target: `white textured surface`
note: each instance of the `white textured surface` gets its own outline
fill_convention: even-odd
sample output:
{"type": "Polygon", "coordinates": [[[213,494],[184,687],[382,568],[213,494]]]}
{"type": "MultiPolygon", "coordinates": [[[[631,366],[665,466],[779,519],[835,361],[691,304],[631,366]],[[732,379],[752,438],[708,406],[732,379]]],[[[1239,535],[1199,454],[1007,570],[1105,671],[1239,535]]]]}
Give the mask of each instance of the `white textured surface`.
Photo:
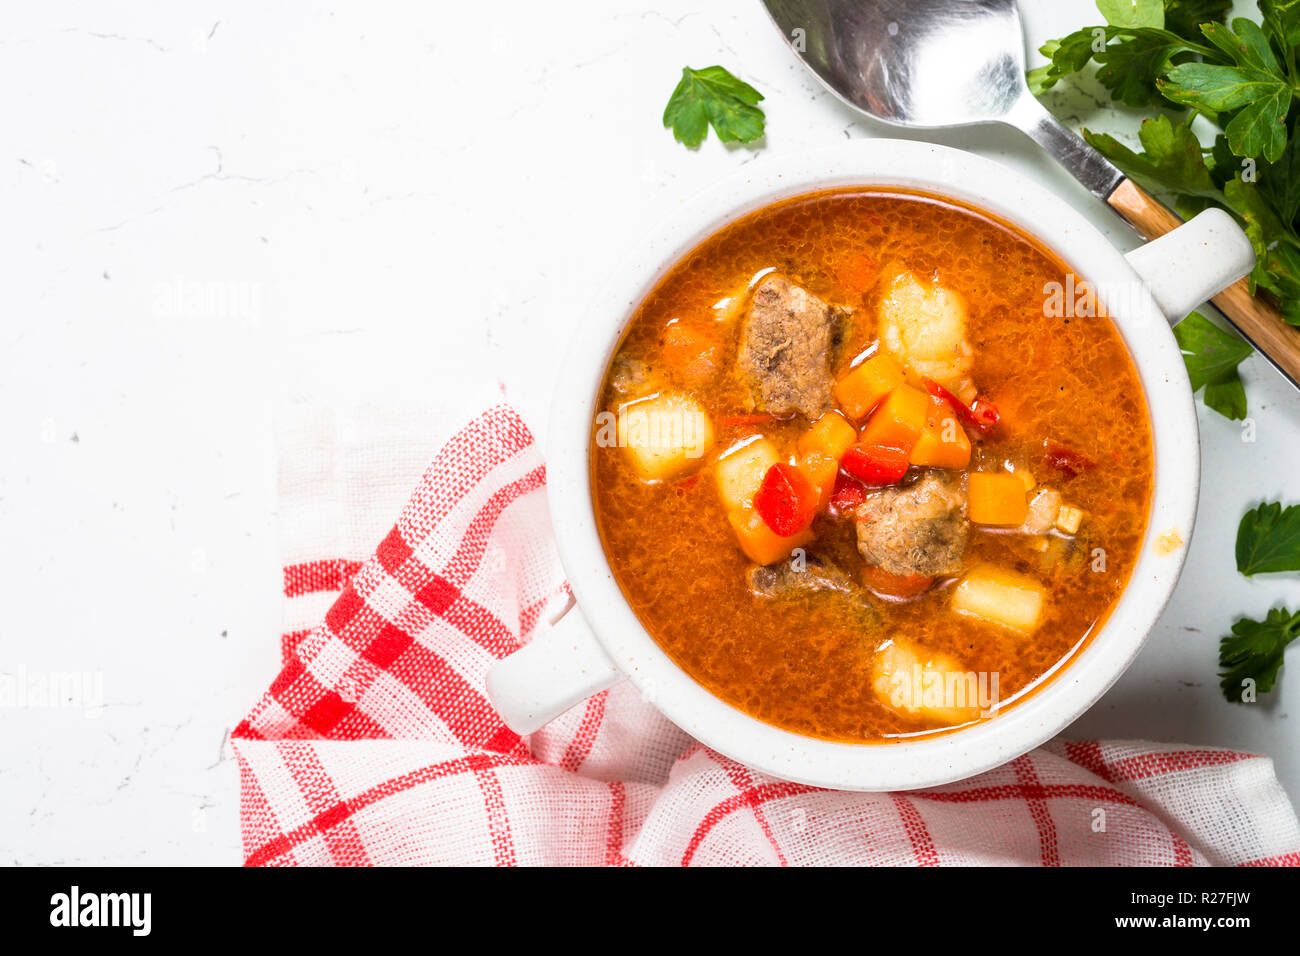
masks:
{"type": "MultiPolygon", "coordinates": [[[[681,65],[727,64],[767,94],[768,152],[807,150],[843,137],[887,134],[831,99],[790,56],[758,5],[595,2],[479,8],[370,4],[349,9],[255,4],[155,3],[27,6],[0,13],[0,81],[4,86],[0,248],[5,306],[0,342],[0,534],[6,612],[0,622],[0,672],[100,672],[106,706],[94,717],[72,708],[29,707],[0,709],[0,862],[238,862],[237,779],[224,737],[275,672],[280,625],[270,409],[283,400],[418,400],[439,376],[496,375],[540,432],[556,363],[588,289],[650,221],[754,155],[709,141],[693,155],[657,123],[681,65]]],[[[1242,580],[1233,569],[1232,543],[1239,514],[1256,499],[1295,496],[1300,453],[1300,399],[1257,357],[1243,367],[1258,441],[1243,444],[1239,426],[1201,411],[1205,459],[1201,517],[1182,584],[1145,653],[1118,685],[1071,732],[1225,745],[1272,754],[1292,795],[1300,793],[1300,752],[1287,703],[1300,689],[1294,650],[1283,687],[1252,708],[1225,705],[1214,678],[1217,639],[1235,615],[1300,601],[1300,579],[1242,580]]],[[[1008,162],[1060,190],[1124,245],[1133,243],[1124,226],[1012,131],[980,129],[934,137],[1008,162]]],[[[1030,44],[1097,17],[1087,0],[1028,7],[1030,44]]],[[[1098,123],[1085,98],[1063,104],[1062,116],[1098,123]]]]}

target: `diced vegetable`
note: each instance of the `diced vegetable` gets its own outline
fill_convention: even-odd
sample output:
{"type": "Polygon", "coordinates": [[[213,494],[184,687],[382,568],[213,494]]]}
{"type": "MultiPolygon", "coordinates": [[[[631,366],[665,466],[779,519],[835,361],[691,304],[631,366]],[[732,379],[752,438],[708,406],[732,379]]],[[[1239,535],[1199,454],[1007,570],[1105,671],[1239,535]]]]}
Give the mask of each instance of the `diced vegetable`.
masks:
{"type": "Polygon", "coordinates": [[[950,405],[942,400],[931,396],[926,425],[911,453],[910,460],[914,466],[960,469],[967,467],[971,456],[971,443],[950,405]]]}
{"type": "Polygon", "coordinates": [[[1058,442],[1049,440],[1045,442],[1044,463],[1047,467],[1066,477],[1074,477],[1096,467],[1096,461],[1084,453],[1058,442]]]}
{"type": "Polygon", "coordinates": [[[918,373],[945,384],[955,385],[969,374],[973,352],[966,340],[967,304],[959,294],[938,284],[923,284],[911,271],[898,270],[885,284],[886,291],[878,303],[882,349],[918,373]]]}
{"type": "Polygon", "coordinates": [[[766,523],[753,507],[728,513],[728,519],[735,532],[742,551],[751,560],[760,565],[772,564],[788,556],[793,549],[808,543],[813,539],[812,531],[808,528],[790,537],[778,536],[766,523]]]}
{"type": "Polygon", "coordinates": [[[968,481],[968,516],[971,521],[978,524],[1011,527],[1021,525],[1025,520],[1027,512],[1026,489],[1021,479],[1014,474],[1005,472],[971,472],[968,481]]]}
{"type": "Polygon", "coordinates": [[[860,443],[870,445],[882,445],[900,448],[909,453],[916,444],[925,428],[929,406],[929,397],[923,392],[905,384],[895,387],[873,412],[859,436],[860,443]]]}
{"type": "Polygon", "coordinates": [[[777,449],[770,440],[760,437],[734,446],[722,455],[716,465],[716,479],[723,507],[728,511],[735,511],[752,506],[755,495],[770,467],[780,459],[777,449]]]}
{"type": "Polygon", "coordinates": [[[969,464],[971,453],[970,441],[960,427],[953,433],[954,441],[945,441],[944,429],[931,426],[927,426],[913,448],[910,458],[911,463],[918,466],[951,469],[963,469],[969,464]]]}
{"type": "Polygon", "coordinates": [[[845,374],[834,387],[834,396],[837,404],[852,420],[861,420],[889,393],[904,382],[904,374],[896,361],[888,355],[878,353],[868,358],[845,374]]]}
{"type": "Polygon", "coordinates": [[[841,472],[836,478],[830,504],[837,513],[845,513],[851,511],[863,502],[866,497],[866,489],[864,485],[855,479],[841,472]]]}
{"type": "Polygon", "coordinates": [[[832,410],[818,419],[798,441],[798,449],[800,453],[821,452],[837,460],[842,456],[845,450],[857,440],[856,429],[839,413],[832,410]]]}
{"type": "Polygon", "coordinates": [[[869,486],[884,486],[896,483],[905,475],[909,466],[908,455],[904,449],[892,446],[862,443],[850,447],[841,459],[840,464],[845,472],[869,486]]]}
{"type": "Polygon", "coordinates": [[[688,378],[695,379],[708,378],[716,369],[718,342],[710,335],[689,326],[675,318],[667,325],[662,340],[662,354],[665,365],[679,371],[688,378]]]}
{"type": "Polygon", "coordinates": [[[902,713],[948,724],[961,724],[978,718],[981,714],[978,679],[974,673],[966,671],[950,656],[938,653],[930,653],[911,643],[894,639],[878,650],[873,661],[872,687],[879,699],[889,707],[902,713]]]}
{"type": "Polygon", "coordinates": [[[754,497],[754,508],[767,525],[780,537],[790,537],[809,527],[815,515],[820,498],[820,492],[799,469],[784,462],[777,462],[770,467],[754,497]]]}
{"type": "Polygon", "coordinates": [[[1044,589],[1036,580],[1021,574],[991,565],[979,565],[968,572],[953,591],[952,606],[957,612],[970,615],[1020,633],[1029,633],[1037,627],[1044,609],[1044,589]]]}
{"type": "Polygon", "coordinates": [[[1082,510],[1073,505],[1065,504],[1060,507],[1055,520],[1055,525],[1057,529],[1066,534],[1073,535],[1077,533],[1081,524],[1084,514],[1082,510]]]}
{"type": "Polygon", "coordinates": [[[913,597],[927,590],[934,582],[934,577],[918,574],[898,575],[872,565],[865,565],[863,572],[863,581],[870,590],[884,597],[904,599],[913,597]]]}
{"type": "Polygon", "coordinates": [[[696,465],[713,446],[714,436],[712,424],[708,414],[700,404],[687,395],[677,392],[664,392],[621,405],[617,418],[617,443],[627,450],[632,465],[640,477],[650,480],[660,480],[673,477],[696,465]]]}
{"type": "Polygon", "coordinates": [[[1029,534],[1041,535],[1046,533],[1053,527],[1062,503],[1060,491],[1047,487],[1041,487],[1029,502],[1026,517],[1020,529],[1029,534]]]}
{"type": "Polygon", "coordinates": [[[827,504],[831,498],[840,466],[838,460],[824,452],[813,450],[798,455],[796,466],[817,490],[819,497],[818,508],[827,504]]]}

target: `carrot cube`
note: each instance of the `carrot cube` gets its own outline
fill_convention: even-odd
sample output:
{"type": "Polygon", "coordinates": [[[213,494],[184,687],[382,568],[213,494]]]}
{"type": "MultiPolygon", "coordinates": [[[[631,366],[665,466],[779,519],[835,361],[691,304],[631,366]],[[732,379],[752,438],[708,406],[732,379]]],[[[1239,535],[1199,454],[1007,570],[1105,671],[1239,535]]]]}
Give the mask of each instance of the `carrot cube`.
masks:
{"type": "Polygon", "coordinates": [[[908,452],[916,445],[925,429],[930,398],[926,393],[907,385],[898,385],[889,393],[872,414],[859,436],[859,441],[864,444],[898,447],[908,452]]]}
{"type": "Polygon", "coordinates": [[[839,470],[839,459],[819,450],[811,450],[798,455],[796,466],[819,492],[819,507],[824,507],[830,500],[839,470]]]}
{"type": "Polygon", "coordinates": [[[1003,472],[973,472],[969,475],[968,494],[968,516],[973,523],[1000,526],[1018,526],[1024,522],[1028,511],[1025,484],[1016,474],[1003,472]]]}
{"type": "Polygon", "coordinates": [[[817,452],[838,460],[847,448],[857,441],[856,429],[838,412],[832,410],[821,416],[798,441],[798,449],[801,454],[817,452]]]}
{"type": "Polygon", "coordinates": [[[760,565],[772,564],[788,556],[793,549],[812,541],[813,535],[811,528],[807,528],[794,535],[786,537],[775,534],[753,507],[728,513],[728,519],[736,534],[741,550],[751,560],[760,565]]]}
{"type": "Polygon", "coordinates": [[[834,395],[838,405],[850,419],[859,420],[866,416],[879,401],[904,382],[903,371],[894,359],[884,354],[876,354],[854,367],[834,385],[834,395]]]}
{"type": "Polygon", "coordinates": [[[967,468],[971,455],[971,442],[955,413],[946,401],[931,396],[926,426],[911,453],[910,463],[917,466],[953,469],[967,468]]]}

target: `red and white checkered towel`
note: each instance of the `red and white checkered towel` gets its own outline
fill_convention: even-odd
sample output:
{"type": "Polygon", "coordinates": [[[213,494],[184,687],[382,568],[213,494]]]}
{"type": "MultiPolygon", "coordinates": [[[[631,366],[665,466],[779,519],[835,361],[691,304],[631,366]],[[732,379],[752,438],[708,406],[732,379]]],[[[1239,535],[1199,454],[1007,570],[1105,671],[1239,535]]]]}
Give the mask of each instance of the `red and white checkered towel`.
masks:
{"type": "Polygon", "coordinates": [[[1300,828],[1268,758],[1223,750],[1131,742],[1057,741],[979,777],[931,790],[884,794],[823,791],[762,776],[690,740],[625,684],[600,694],[526,739],[506,729],[484,696],[484,675],[490,664],[527,640],[568,598],[548,527],[543,460],[530,432],[498,393],[462,388],[439,421],[424,408],[402,416],[382,407],[347,416],[328,410],[298,412],[281,430],[281,521],[287,555],[283,581],[290,617],[280,674],[233,735],[241,776],[242,835],[247,864],[917,864],[1133,864],[1300,865],[1300,828]]]}

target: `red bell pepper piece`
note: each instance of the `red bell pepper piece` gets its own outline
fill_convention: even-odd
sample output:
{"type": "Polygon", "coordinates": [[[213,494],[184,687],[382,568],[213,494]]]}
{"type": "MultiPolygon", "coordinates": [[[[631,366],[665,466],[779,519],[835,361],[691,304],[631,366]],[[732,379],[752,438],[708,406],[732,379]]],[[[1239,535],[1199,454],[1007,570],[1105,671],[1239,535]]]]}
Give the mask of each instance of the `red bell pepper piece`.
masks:
{"type": "Polygon", "coordinates": [[[852,511],[866,499],[866,488],[860,482],[841,471],[837,474],[830,502],[831,508],[837,513],[844,513],[852,511]]]}
{"type": "Polygon", "coordinates": [[[841,458],[841,468],[855,478],[870,486],[882,486],[896,483],[904,476],[909,466],[909,456],[906,450],[894,446],[866,444],[859,443],[850,447],[841,458]]]}
{"type": "Polygon", "coordinates": [[[770,467],[754,497],[754,505],[759,515],[773,532],[783,537],[795,535],[810,525],[816,513],[820,495],[817,489],[800,470],[784,462],[777,462],[770,467]]]}
{"type": "Polygon", "coordinates": [[[985,397],[978,395],[969,407],[943,386],[929,378],[923,378],[923,382],[931,395],[948,403],[963,423],[984,435],[988,435],[1000,420],[1000,414],[996,406],[985,397]]]}
{"type": "Polygon", "coordinates": [[[1074,477],[1097,466],[1097,462],[1089,456],[1068,446],[1048,439],[1045,444],[1044,465],[1068,477],[1074,477]]]}

